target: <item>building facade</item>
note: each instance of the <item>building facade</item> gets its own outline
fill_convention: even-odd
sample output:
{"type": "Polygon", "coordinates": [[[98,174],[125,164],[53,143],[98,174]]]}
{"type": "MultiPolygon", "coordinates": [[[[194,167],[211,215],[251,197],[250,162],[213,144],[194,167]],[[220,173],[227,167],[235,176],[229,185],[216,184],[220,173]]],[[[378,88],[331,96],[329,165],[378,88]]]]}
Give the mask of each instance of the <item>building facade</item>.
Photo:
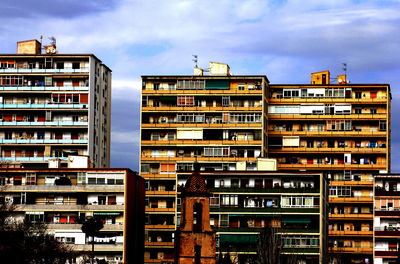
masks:
{"type": "Polygon", "coordinates": [[[263,123],[267,120],[262,116],[263,98],[268,82],[266,76],[229,76],[229,66],[214,63],[210,70],[215,75],[181,76],[143,76],[141,116],[141,175],[147,180],[146,237],[146,258],[149,263],[153,262],[174,261],[174,233],[177,227],[177,172],[193,171],[193,162],[197,160],[203,170],[227,170],[238,169],[243,170],[256,168],[256,159],[262,155],[265,136],[263,132],[263,123]]]}
{"type": "MultiPolygon", "coordinates": [[[[207,187],[211,194],[210,199],[210,223],[217,234],[217,254],[224,256],[228,255],[234,263],[253,263],[261,251],[270,258],[276,258],[276,254],[280,255],[282,263],[292,263],[304,261],[308,263],[326,263],[327,252],[327,202],[325,198],[327,187],[321,173],[284,173],[260,171],[225,171],[223,172],[202,172],[201,175],[207,180],[207,187]],[[259,233],[267,229],[272,230],[272,235],[280,239],[276,246],[272,251],[269,238],[259,242],[259,233]]],[[[178,173],[178,191],[182,190],[183,186],[187,184],[189,173],[178,173]]],[[[178,209],[183,205],[178,197],[178,209]]],[[[184,218],[178,214],[178,223],[184,218]]]]}
{"type": "Polygon", "coordinates": [[[210,63],[210,74],[205,76],[201,69],[196,68],[194,76],[143,76],[141,119],[141,173],[147,181],[147,242],[146,257],[153,262],[173,259],[173,234],[178,218],[176,184],[180,173],[193,170],[193,161],[198,160],[203,172],[256,170],[261,157],[278,160],[278,172],[292,173],[296,171],[321,172],[329,182],[329,252],[346,263],[358,263],[371,262],[373,258],[373,174],[390,171],[390,86],[386,84],[350,84],[344,75],[338,76],[335,83],[331,83],[331,77],[328,71],[311,74],[311,84],[270,84],[266,76],[232,76],[227,65],[210,63]],[[158,238],[159,244],[153,241],[158,238]]]}
{"type": "Polygon", "coordinates": [[[400,232],[400,174],[382,174],[374,176],[374,264],[390,264],[399,262],[400,232]]]}
{"type": "Polygon", "coordinates": [[[295,171],[302,170],[323,172],[325,177],[329,180],[329,228],[330,252],[347,263],[371,263],[373,254],[373,175],[382,172],[390,172],[390,86],[386,84],[351,84],[346,81],[346,75],[338,76],[337,83],[331,84],[329,71],[312,74],[311,84],[277,85],[270,85],[268,104],[268,157],[278,159],[278,171],[295,171]]]}
{"type": "Polygon", "coordinates": [[[66,166],[69,155],[81,155],[88,156],[92,167],[109,167],[111,111],[111,70],[92,54],[57,54],[55,43],[45,47],[43,52],[41,43],[36,40],[18,42],[18,54],[0,54],[0,160],[2,167],[46,167],[49,159],[56,159],[61,161],[61,166],[66,166]]]}
{"type": "Polygon", "coordinates": [[[69,245],[76,251],[91,251],[92,238],[85,235],[80,228],[87,217],[93,217],[100,218],[103,222],[104,226],[94,238],[95,248],[95,258],[105,260],[109,263],[142,263],[144,254],[143,242],[144,238],[144,180],[129,169],[105,168],[73,169],[69,168],[61,169],[42,169],[0,168],[0,204],[12,204],[16,207],[11,213],[12,221],[27,220],[34,223],[45,223],[48,230],[56,239],[69,245]]]}

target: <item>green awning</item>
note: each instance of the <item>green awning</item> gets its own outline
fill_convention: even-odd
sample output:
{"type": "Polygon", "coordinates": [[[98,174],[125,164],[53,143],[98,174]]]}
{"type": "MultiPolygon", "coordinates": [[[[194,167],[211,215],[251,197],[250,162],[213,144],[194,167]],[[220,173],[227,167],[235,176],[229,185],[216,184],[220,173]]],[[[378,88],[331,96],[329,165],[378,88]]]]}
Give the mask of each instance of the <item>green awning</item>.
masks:
{"type": "Polygon", "coordinates": [[[306,224],[311,223],[311,219],[307,218],[293,218],[291,219],[282,219],[282,222],[285,223],[299,223],[306,224]]]}
{"type": "Polygon", "coordinates": [[[121,213],[119,212],[95,212],[92,214],[97,215],[121,215],[121,213]]]}
{"type": "Polygon", "coordinates": [[[229,214],[229,217],[243,217],[254,218],[271,217],[277,218],[281,216],[280,215],[272,214],[274,215],[268,214],[229,214]]]}
{"type": "Polygon", "coordinates": [[[177,101],[177,97],[175,96],[160,96],[159,99],[161,101],[177,101]]]}
{"type": "Polygon", "coordinates": [[[210,90],[229,90],[230,84],[230,82],[225,80],[206,80],[206,82],[205,89],[210,90]]]}
{"type": "Polygon", "coordinates": [[[253,244],[257,242],[258,240],[258,235],[247,235],[249,234],[243,235],[229,235],[221,234],[219,238],[220,243],[225,244],[249,244],[249,243],[253,244]]]}

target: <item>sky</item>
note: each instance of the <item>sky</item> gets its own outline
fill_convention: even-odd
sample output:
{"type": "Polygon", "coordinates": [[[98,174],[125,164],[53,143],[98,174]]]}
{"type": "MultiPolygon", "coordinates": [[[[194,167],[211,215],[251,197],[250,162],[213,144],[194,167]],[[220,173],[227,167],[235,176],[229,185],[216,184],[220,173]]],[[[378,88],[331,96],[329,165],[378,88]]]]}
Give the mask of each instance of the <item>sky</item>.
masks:
{"type": "Polygon", "coordinates": [[[67,0],[1,0],[0,11],[0,53],[16,53],[16,41],[44,38],[44,43],[52,36],[56,37],[58,53],[93,53],[113,70],[112,94],[112,133],[111,166],[138,169],[139,149],[140,75],[177,74],[189,75],[193,73],[192,54],[198,55],[200,67],[206,68],[210,60],[229,64],[233,74],[266,74],[271,83],[310,83],[310,72],[329,70],[333,76],[343,73],[342,63],[347,63],[348,79],[353,83],[390,83],[392,92],[392,172],[400,172],[400,133],[400,120],[398,116],[400,109],[400,0],[322,0],[167,0],[67,0]]]}

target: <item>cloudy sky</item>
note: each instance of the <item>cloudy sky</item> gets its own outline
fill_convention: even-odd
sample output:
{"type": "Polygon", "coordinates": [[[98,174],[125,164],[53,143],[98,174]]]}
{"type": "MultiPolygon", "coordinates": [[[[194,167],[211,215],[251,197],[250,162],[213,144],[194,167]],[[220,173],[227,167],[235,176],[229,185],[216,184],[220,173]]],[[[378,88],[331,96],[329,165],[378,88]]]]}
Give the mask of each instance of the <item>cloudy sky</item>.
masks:
{"type": "Polygon", "coordinates": [[[329,69],[333,75],[342,73],[341,63],[346,62],[348,66],[348,75],[351,83],[390,83],[392,90],[392,146],[393,172],[400,172],[400,136],[397,132],[400,127],[398,115],[400,111],[400,0],[365,1],[361,0],[236,0],[64,0],[1,0],[0,11],[0,53],[16,53],[16,41],[53,36],[57,38],[57,47],[60,53],[94,53],[113,70],[112,166],[138,168],[140,75],[171,74],[192,74],[192,54],[198,54],[200,66],[206,67],[209,60],[229,63],[234,74],[266,74],[271,83],[308,83],[311,72],[329,69]]]}

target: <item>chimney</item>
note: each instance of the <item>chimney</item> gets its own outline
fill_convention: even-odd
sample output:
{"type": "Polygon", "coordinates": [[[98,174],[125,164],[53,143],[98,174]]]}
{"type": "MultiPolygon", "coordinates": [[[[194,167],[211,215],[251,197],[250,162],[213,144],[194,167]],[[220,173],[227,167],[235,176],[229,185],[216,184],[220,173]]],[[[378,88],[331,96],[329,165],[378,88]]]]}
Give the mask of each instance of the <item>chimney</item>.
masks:
{"type": "Polygon", "coordinates": [[[228,76],[232,75],[231,74],[229,65],[227,64],[215,62],[209,62],[210,74],[211,75],[228,76]]]}
{"type": "Polygon", "coordinates": [[[204,72],[204,70],[198,67],[194,67],[194,76],[203,76],[204,72]]]}
{"type": "Polygon", "coordinates": [[[41,54],[41,43],[37,40],[27,40],[25,41],[21,41],[17,42],[17,54],[26,54],[37,55],[41,54]]]}

